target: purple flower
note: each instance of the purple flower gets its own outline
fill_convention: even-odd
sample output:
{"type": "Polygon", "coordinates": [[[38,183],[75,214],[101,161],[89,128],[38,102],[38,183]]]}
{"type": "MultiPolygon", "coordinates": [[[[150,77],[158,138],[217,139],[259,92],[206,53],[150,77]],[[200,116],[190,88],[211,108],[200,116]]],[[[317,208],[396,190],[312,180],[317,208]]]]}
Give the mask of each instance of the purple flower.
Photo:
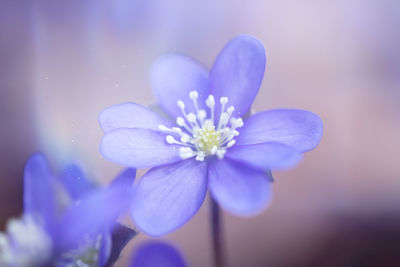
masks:
{"type": "Polygon", "coordinates": [[[78,167],[74,165],[70,165],[59,179],[52,174],[45,158],[40,154],[35,154],[28,161],[25,167],[24,180],[24,212],[21,219],[13,219],[9,221],[6,234],[0,233],[0,265],[17,267],[30,266],[67,266],[76,264],[80,266],[103,266],[109,259],[112,252],[112,232],[115,226],[115,219],[123,211],[128,208],[127,200],[130,196],[130,190],[135,173],[135,169],[128,169],[119,175],[112,185],[106,188],[99,188],[85,178],[78,167]]]}
{"type": "Polygon", "coordinates": [[[109,107],[100,113],[99,122],[105,134],[101,143],[101,152],[108,159],[120,164],[140,168],[151,168],[138,183],[134,191],[131,213],[134,223],[144,232],[153,236],[161,236],[178,228],[188,221],[199,209],[209,187],[212,197],[226,210],[237,215],[248,216],[259,212],[267,205],[271,198],[271,169],[284,169],[292,167],[300,161],[302,153],[313,149],[319,142],[322,135],[322,121],[318,116],[308,111],[292,109],[279,109],[261,112],[244,119],[258,91],[263,78],[266,60],[264,46],[256,39],[249,36],[239,36],[228,43],[219,54],[210,71],[194,60],[183,55],[173,54],[162,57],[155,65],[151,73],[151,82],[157,99],[161,106],[175,121],[169,120],[146,108],[134,103],[125,103],[109,107]]]}
{"type": "Polygon", "coordinates": [[[187,266],[187,265],[178,250],[171,245],[167,243],[158,241],[153,241],[151,242],[145,243],[139,246],[135,252],[129,265],[131,267],[183,267],[187,266]]]}

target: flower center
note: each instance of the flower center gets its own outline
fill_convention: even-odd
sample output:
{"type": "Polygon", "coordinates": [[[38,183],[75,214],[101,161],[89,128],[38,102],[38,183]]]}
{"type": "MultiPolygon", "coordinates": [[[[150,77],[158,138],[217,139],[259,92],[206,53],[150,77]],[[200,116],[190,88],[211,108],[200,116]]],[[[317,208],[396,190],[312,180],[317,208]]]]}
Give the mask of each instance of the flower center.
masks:
{"type": "Polygon", "coordinates": [[[171,133],[166,136],[166,141],[170,144],[177,144],[182,145],[179,152],[182,159],[196,157],[196,160],[203,161],[205,157],[212,155],[216,155],[219,159],[223,158],[228,148],[233,146],[237,142],[233,139],[240,133],[236,129],[243,126],[243,119],[231,117],[235,107],[231,106],[225,110],[225,107],[228,102],[228,97],[220,97],[221,110],[217,125],[214,124],[215,104],[215,100],[213,95],[209,95],[205,103],[209,110],[209,115],[204,109],[199,109],[197,101],[198,95],[197,91],[193,91],[188,94],[194,105],[196,114],[192,113],[186,113],[184,101],[178,100],[177,104],[183,115],[176,118],[176,122],[179,127],[175,127],[169,128],[163,125],[158,125],[161,131],[171,133]]]}
{"type": "Polygon", "coordinates": [[[85,234],[80,241],[78,247],[62,254],[60,258],[57,262],[55,266],[74,266],[85,267],[98,266],[99,257],[99,253],[101,248],[101,243],[104,236],[101,234],[85,234]]]}
{"type": "Polygon", "coordinates": [[[52,242],[50,237],[36,220],[30,216],[26,215],[18,219],[10,219],[7,224],[7,234],[3,233],[0,233],[0,266],[43,266],[50,260],[52,251],[52,242]]]}

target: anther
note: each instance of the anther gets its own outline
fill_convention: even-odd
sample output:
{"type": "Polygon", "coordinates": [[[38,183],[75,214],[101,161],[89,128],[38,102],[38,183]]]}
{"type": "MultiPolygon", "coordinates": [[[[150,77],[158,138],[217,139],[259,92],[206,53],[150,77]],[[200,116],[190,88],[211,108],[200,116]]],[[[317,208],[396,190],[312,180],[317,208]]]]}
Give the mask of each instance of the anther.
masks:
{"type": "Polygon", "coordinates": [[[195,114],[191,113],[189,113],[187,117],[188,117],[188,121],[190,122],[194,122],[192,123],[196,122],[196,118],[195,114]]]}
{"type": "Polygon", "coordinates": [[[223,105],[226,105],[224,104],[228,103],[228,97],[221,97],[220,99],[220,103],[223,105]]]}
{"type": "Polygon", "coordinates": [[[178,125],[179,126],[183,127],[185,125],[185,121],[184,118],[180,117],[177,117],[176,122],[178,125]]]}
{"type": "Polygon", "coordinates": [[[159,130],[164,131],[168,131],[168,128],[167,127],[163,125],[159,125],[158,128],[159,130]]]}
{"type": "Polygon", "coordinates": [[[197,91],[191,91],[189,94],[190,99],[194,100],[198,98],[198,94],[197,91]]]}
{"type": "Polygon", "coordinates": [[[183,101],[179,100],[178,99],[177,104],[180,109],[184,109],[185,107],[185,103],[184,105],[183,101]]]}
{"type": "Polygon", "coordinates": [[[215,103],[214,97],[213,95],[209,95],[206,101],[206,105],[210,108],[214,107],[215,103]]]}
{"type": "Polygon", "coordinates": [[[169,135],[166,136],[166,141],[170,144],[176,143],[176,141],[173,136],[169,135]]]}

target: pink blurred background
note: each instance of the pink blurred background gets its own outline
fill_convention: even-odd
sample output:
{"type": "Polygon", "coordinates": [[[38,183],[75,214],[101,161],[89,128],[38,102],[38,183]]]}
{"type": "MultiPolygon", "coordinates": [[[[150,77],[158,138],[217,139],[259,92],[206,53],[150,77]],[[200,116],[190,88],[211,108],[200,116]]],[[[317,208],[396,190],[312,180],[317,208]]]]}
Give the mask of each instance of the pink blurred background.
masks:
{"type": "MultiPolygon", "coordinates": [[[[97,114],[107,106],[128,101],[149,105],[155,102],[148,81],[149,68],[158,56],[171,51],[186,53],[210,67],[216,55],[228,40],[240,34],[251,34],[263,42],[267,52],[267,67],[263,83],[253,107],[256,111],[281,107],[306,109],[320,115],[324,123],[324,135],[320,144],[315,150],[306,154],[302,163],[291,171],[275,172],[274,198],[270,207],[258,216],[249,218],[236,217],[223,213],[227,257],[230,266],[400,266],[400,105],[400,2],[396,0],[280,1],[220,1],[148,0],[26,1],[4,0],[0,9],[0,148],[0,224],[3,230],[7,218],[21,214],[23,166],[29,155],[37,151],[45,153],[56,171],[72,160],[80,164],[93,179],[106,184],[122,168],[106,160],[98,153],[102,132],[97,121],[97,114]]],[[[212,254],[209,219],[209,205],[207,201],[196,216],[183,227],[164,238],[178,246],[191,266],[208,266],[212,264],[212,254]]],[[[117,266],[124,266],[134,248],[149,237],[141,233],[125,250],[117,266]]]]}

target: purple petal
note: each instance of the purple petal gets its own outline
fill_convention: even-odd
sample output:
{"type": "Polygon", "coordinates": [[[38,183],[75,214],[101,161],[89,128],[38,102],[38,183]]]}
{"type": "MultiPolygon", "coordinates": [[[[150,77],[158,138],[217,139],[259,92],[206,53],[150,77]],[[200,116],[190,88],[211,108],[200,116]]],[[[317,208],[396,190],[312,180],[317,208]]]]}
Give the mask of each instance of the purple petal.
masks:
{"type": "Polygon", "coordinates": [[[188,112],[194,112],[194,106],[192,101],[189,97],[189,92],[196,90],[199,94],[198,103],[200,108],[204,108],[204,102],[209,93],[209,88],[208,71],[199,63],[189,57],[177,54],[169,54],[159,59],[152,68],[151,75],[151,86],[158,101],[165,110],[173,117],[182,116],[181,112],[177,105],[177,100],[182,100],[185,104],[188,112]]]}
{"type": "Polygon", "coordinates": [[[317,146],[322,136],[323,129],[322,120],[315,114],[308,111],[293,109],[275,109],[258,113],[245,120],[243,127],[239,129],[240,134],[236,139],[238,145],[244,145],[271,142],[281,143],[289,146],[301,152],[305,152],[311,150],[317,146]]]}
{"type": "Polygon", "coordinates": [[[261,42],[250,36],[244,35],[235,38],[228,43],[219,54],[212,68],[210,73],[211,93],[215,96],[218,101],[220,97],[228,97],[229,101],[227,105],[236,107],[233,115],[242,117],[249,109],[260,87],[264,74],[266,61],[265,50],[261,42]]]}
{"type": "Polygon", "coordinates": [[[99,114],[99,122],[102,129],[106,133],[117,128],[141,128],[150,129],[158,131],[158,126],[162,124],[169,127],[172,126],[170,121],[168,121],[149,109],[137,104],[133,103],[124,103],[112,106],[105,109],[99,114]]]}
{"type": "Polygon", "coordinates": [[[102,189],[98,189],[89,194],[80,201],[76,202],[64,213],[58,226],[59,230],[57,245],[61,247],[62,250],[76,246],[76,244],[84,234],[95,233],[113,226],[117,217],[122,213],[128,210],[131,202],[131,189],[135,176],[136,170],[132,169],[127,169],[121,173],[109,187],[102,189]]]}
{"type": "Polygon", "coordinates": [[[96,188],[95,184],[89,180],[86,177],[78,166],[73,164],[69,164],[64,170],[60,178],[64,187],[68,192],[73,199],[76,200],[80,199],[90,192],[96,188]]]}
{"type": "Polygon", "coordinates": [[[55,179],[51,173],[46,158],[41,154],[35,154],[29,158],[25,166],[24,175],[24,213],[34,215],[42,216],[46,228],[52,227],[53,222],[54,222],[57,205],[56,191],[55,184],[55,179]]]}
{"type": "Polygon", "coordinates": [[[186,264],[179,252],[172,246],[166,243],[160,242],[151,242],[140,245],[135,253],[129,266],[132,267],[185,267],[186,264]]]}
{"type": "Polygon", "coordinates": [[[135,225],[148,235],[155,236],[162,236],[178,228],[184,224],[197,212],[204,200],[207,189],[207,168],[206,163],[199,162],[193,159],[189,159],[184,161],[152,169],[144,175],[137,185],[133,193],[132,212],[132,217],[135,225]]]}
{"type": "Polygon", "coordinates": [[[112,161],[123,165],[138,168],[149,168],[155,166],[163,165],[181,160],[179,153],[179,148],[180,146],[168,144],[165,140],[166,135],[162,133],[147,129],[133,128],[120,128],[105,134],[102,140],[100,149],[103,156],[112,161]]]}
{"type": "Polygon", "coordinates": [[[227,159],[210,161],[208,172],[209,176],[209,185],[212,196],[222,208],[234,214],[244,216],[252,215],[259,212],[265,208],[270,201],[272,196],[271,185],[272,177],[268,177],[269,173],[257,170],[247,166],[227,159]]]}
{"type": "Polygon", "coordinates": [[[239,161],[257,169],[267,171],[273,169],[285,169],[290,168],[298,164],[302,157],[301,153],[294,149],[286,145],[278,143],[259,143],[261,144],[247,145],[236,145],[229,149],[228,154],[227,152],[226,157],[239,161]]]}

